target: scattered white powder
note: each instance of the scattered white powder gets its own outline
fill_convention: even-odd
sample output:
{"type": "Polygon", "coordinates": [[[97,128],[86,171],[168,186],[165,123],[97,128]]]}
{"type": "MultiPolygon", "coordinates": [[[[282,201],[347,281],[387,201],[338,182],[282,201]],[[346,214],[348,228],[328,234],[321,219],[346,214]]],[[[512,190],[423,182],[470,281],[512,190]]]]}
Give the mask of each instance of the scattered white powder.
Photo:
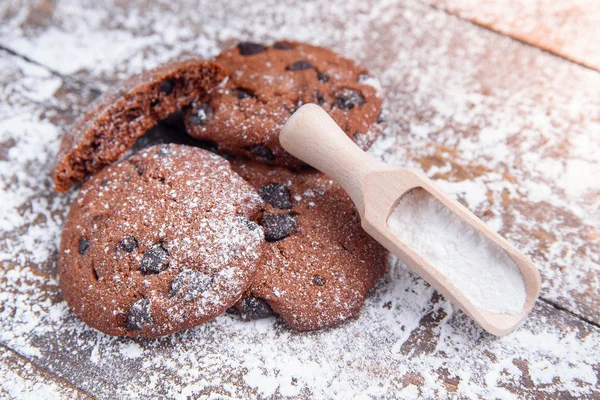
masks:
{"type": "MultiPolygon", "coordinates": [[[[600,344],[600,330],[540,300],[521,328],[500,339],[487,334],[402,264],[391,257],[388,274],[370,293],[359,318],[335,328],[314,332],[292,332],[275,318],[247,324],[228,314],[202,326],[158,340],[132,340],[101,335],[78,320],[61,299],[56,279],[55,255],[65,217],[76,190],[67,195],[53,194],[48,173],[63,129],[89,101],[84,92],[176,58],[213,56],[235,40],[271,41],[287,38],[325,45],[369,67],[386,93],[388,127],[369,152],[393,165],[419,167],[461,201],[536,261],[544,277],[542,297],[597,322],[598,303],[594,296],[600,286],[600,256],[594,239],[600,222],[600,180],[585,178],[586,185],[570,187],[591,168],[562,168],[560,164],[580,160],[600,164],[600,75],[477,27],[414,0],[319,2],[267,1],[185,2],[132,0],[127,2],[64,0],[53,2],[52,15],[42,21],[25,6],[50,3],[25,0],[18,2],[0,2],[0,44],[66,74],[72,72],[87,85],[76,86],[44,69],[0,51],[0,150],[0,187],[0,260],[11,260],[0,264],[0,342],[100,399],[153,397],[194,398],[390,399],[403,397],[450,398],[597,397],[600,344]],[[479,141],[479,126],[494,128],[479,141]]],[[[34,384],[5,375],[0,392],[26,393],[34,384]]]]}
{"type": "Polygon", "coordinates": [[[418,188],[411,191],[402,198],[388,219],[388,227],[398,238],[426,260],[446,277],[476,306],[494,313],[517,315],[522,311],[526,300],[526,293],[523,278],[516,264],[501,247],[490,241],[478,231],[457,216],[425,190],[418,188]]]}

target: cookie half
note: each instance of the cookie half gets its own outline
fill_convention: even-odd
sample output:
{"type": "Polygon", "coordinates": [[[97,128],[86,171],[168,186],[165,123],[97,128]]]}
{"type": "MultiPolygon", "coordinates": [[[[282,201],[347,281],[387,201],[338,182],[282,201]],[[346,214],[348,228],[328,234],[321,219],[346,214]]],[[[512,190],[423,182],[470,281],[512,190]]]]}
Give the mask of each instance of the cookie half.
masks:
{"type": "Polygon", "coordinates": [[[316,103],[325,109],[350,137],[364,149],[368,148],[381,132],[381,127],[378,123],[382,102],[374,79],[370,77],[367,70],[327,49],[302,43],[284,41],[268,46],[245,42],[219,55],[216,61],[226,69],[229,78],[225,85],[216,90],[208,101],[199,98],[184,110],[185,122],[188,133],[197,138],[216,142],[221,152],[237,154],[273,164],[299,168],[303,163],[283,150],[278,141],[280,129],[294,111],[303,104],[316,103]]]}
{"type": "Polygon", "coordinates": [[[66,191],[72,185],[117,160],[135,141],[160,120],[187,105],[194,99],[206,99],[209,92],[225,78],[225,71],[215,63],[198,60],[190,60],[168,64],[143,73],[124,82],[95,101],[78,121],[64,134],[53,172],[56,191],[66,191]]]}
{"type": "Polygon", "coordinates": [[[262,231],[255,221],[261,211],[263,202],[255,190],[234,172],[226,160],[205,150],[179,145],[159,145],[144,150],[123,161],[105,168],[85,183],[72,207],[64,228],[59,257],[60,286],[68,304],[84,322],[109,335],[155,337],[194,327],[217,316],[235,303],[248,288],[255,275],[257,263],[263,252],[264,241],[262,231]]]}
{"type": "Polygon", "coordinates": [[[269,307],[283,318],[293,328],[299,330],[320,329],[338,324],[358,314],[369,291],[385,272],[387,251],[361,229],[359,215],[352,202],[343,189],[318,171],[294,172],[282,167],[274,167],[251,161],[233,160],[233,169],[256,188],[266,204],[266,209],[260,221],[267,241],[267,246],[254,282],[242,300],[236,304],[244,319],[260,318],[269,315],[269,307]]]}

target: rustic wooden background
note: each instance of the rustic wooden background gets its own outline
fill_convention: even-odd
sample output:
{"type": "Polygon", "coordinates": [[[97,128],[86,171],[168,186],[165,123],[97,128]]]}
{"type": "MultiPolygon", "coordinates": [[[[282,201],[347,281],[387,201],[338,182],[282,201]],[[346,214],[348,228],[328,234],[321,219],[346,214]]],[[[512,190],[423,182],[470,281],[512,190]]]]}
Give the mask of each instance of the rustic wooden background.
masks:
{"type": "MultiPolygon", "coordinates": [[[[379,398],[600,398],[600,84],[598,35],[600,11],[593,1],[576,1],[569,7],[549,6],[543,1],[384,1],[302,2],[269,0],[213,2],[48,0],[19,0],[0,3],[0,297],[0,398],[24,398],[29,393],[41,398],[379,398]],[[112,339],[87,328],[71,314],[62,301],[56,279],[56,250],[64,217],[75,194],[55,195],[47,174],[63,128],[73,121],[89,101],[118,80],[175,58],[211,57],[238,40],[272,41],[285,38],[303,40],[329,47],[366,65],[380,80],[386,96],[388,128],[370,152],[393,164],[419,167],[537,262],[543,278],[542,294],[529,319],[515,332],[501,339],[487,334],[403,266],[391,260],[389,273],[374,290],[359,318],[332,330],[308,333],[291,332],[277,319],[245,324],[230,315],[184,333],[156,341],[112,339]]],[[[158,136],[182,134],[160,125],[152,132],[158,136]]]]}

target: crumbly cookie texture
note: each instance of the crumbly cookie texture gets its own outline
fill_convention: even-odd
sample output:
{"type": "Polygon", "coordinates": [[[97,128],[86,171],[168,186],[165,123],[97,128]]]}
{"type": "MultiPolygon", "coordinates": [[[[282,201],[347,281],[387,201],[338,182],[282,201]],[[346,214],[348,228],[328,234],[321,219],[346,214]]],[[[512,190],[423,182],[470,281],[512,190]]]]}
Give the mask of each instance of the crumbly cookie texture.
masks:
{"type": "Polygon", "coordinates": [[[226,78],[225,71],[218,65],[212,62],[197,60],[174,62],[143,73],[124,82],[107,93],[91,104],[82,116],[64,135],[53,171],[53,177],[56,191],[66,191],[72,185],[117,160],[141,136],[161,119],[189,104],[194,99],[206,99],[210,91],[226,78]]]}
{"type": "Polygon", "coordinates": [[[351,138],[365,150],[369,147],[382,130],[380,117],[382,102],[377,81],[369,75],[367,70],[327,49],[297,42],[281,41],[269,46],[254,43],[244,42],[218,56],[216,61],[225,68],[229,76],[227,83],[214,92],[210,99],[198,99],[184,110],[186,127],[191,136],[216,142],[220,151],[244,156],[273,164],[296,168],[304,164],[283,150],[279,143],[278,136],[281,128],[293,112],[303,104],[316,103],[325,109],[351,138]]]}
{"type": "Polygon", "coordinates": [[[196,326],[216,317],[236,302],[252,282],[265,245],[262,231],[257,222],[264,203],[256,190],[235,173],[225,159],[202,149],[179,145],[160,145],[148,148],[102,170],[85,183],[73,205],[64,228],[59,257],[60,286],[67,302],[80,318],[91,326],[109,335],[156,337],[196,326]]]}
{"type": "Polygon", "coordinates": [[[358,214],[352,202],[343,189],[318,171],[293,172],[286,168],[270,166],[251,161],[233,160],[233,169],[256,188],[266,204],[264,213],[259,223],[263,228],[267,244],[256,278],[244,297],[236,306],[245,320],[266,317],[273,311],[282,316],[294,330],[312,330],[336,325],[358,314],[369,291],[385,272],[387,252],[362,230],[358,214]]]}

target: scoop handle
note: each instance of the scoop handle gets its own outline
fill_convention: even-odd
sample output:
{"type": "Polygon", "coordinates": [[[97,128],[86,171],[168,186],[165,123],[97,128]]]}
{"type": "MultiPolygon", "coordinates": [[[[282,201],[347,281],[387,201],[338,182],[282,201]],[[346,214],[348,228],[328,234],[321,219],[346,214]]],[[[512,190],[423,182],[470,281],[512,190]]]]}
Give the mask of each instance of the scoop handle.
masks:
{"type": "Polygon", "coordinates": [[[364,204],[362,187],[365,176],[374,171],[390,170],[390,167],[369,155],[359,148],[324,110],[316,104],[306,104],[299,108],[289,119],[282,129],[279,138],[280,142],[284,149],[294,156],[321,171],[341,185],[350,196],[362,215],[364,204]]]}
{"type": "Polygon", "coordinates": [[[540,290],[540,276],[534,264],[513,246],[467,209],[441,191],[435,184],[420,172],[407,168],[395,169],[375,159],[360,149],[322,108],[313,104],[307,104],[297,110],[283,127],[280,136],[280,141],[285,150],[305,162],[322,171],[342,186],[352,199],[361,217],[361,225],[371,236],[398,257],[444,295],[456,304],[488,331],[496,335],[504,335],[519,325],[532,308],[540,290]],[[527,298],[522,312],[517,315],[495,314],[474,305],[452,282],[420,255],[400,241],[387,227],[387,221],[391,211],[398,203],[402,196],[415,188],[424,189],[458,217],[505,250],[520,270],[525,282],[527,298]]]}

